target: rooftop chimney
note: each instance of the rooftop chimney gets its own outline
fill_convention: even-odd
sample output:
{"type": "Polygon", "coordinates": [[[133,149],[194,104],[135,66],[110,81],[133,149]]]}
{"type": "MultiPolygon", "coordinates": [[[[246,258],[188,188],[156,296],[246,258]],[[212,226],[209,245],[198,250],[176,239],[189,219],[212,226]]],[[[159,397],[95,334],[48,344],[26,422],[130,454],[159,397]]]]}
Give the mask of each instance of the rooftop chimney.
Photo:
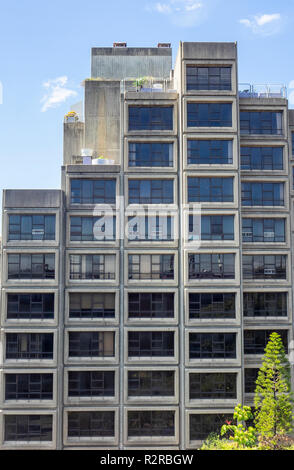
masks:
{"type": "Polygon", "coordinates": [[[113,47],[127,47],[127,43],[125,42],[114,42],[113,45],[113,47]]]}
{"type": "Polygon", "coordinates": [[[157,47],[160,48],[169,48],[171,47],[171,43],[158,43],[157,47]]]}

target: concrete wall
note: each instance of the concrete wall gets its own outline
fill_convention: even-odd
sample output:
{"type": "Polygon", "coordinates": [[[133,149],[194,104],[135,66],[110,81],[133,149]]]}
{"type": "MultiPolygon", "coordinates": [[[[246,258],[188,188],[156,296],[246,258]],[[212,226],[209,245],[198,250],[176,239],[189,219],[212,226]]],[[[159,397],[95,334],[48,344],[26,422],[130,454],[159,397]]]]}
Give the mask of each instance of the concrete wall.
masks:
{"type": "Polygon", "coordinates": [[[92,48],[91,78],[120,79],[129,77],[134,78],[145,76],[151,76],[159,78],[169,78],[172,67],[172,48],[121,48],[92,48]]]}
{"type": "Polygon", "coordinates": [[[85,127],[83,122],[78,121],[71,123],[64,123],[63,151],[63,163],[68,164],[73,163],[73,156],[81,156],[81,149],[84,148],[84,129],[85,127]]]}

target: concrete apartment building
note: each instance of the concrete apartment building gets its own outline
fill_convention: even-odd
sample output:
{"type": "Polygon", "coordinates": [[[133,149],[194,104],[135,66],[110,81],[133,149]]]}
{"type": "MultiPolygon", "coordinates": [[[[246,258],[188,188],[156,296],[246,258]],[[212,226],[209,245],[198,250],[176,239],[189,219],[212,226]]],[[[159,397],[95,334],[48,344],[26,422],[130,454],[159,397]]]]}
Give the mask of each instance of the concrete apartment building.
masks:
{"type": "Polygon", "coordinates": [[[236,403],[253,404],[254,381],[269,334],[278,331],[288,349],[293,337],[292,263],[291,258],[292,236],[291,219],[293,188],[292,182],[294,115],[289,109],[284,87],[256,87],[238,84],[237,44],[233,43],[190,43],[182,42],[173,68],[170,44],[161,44],[153,48],[130,48],[119,42],[111,48],[92,48],[91,78],[84,80],[84,116],[67,114],[64,125],[64,156],[60,190],[4,190],[3,200],[1,295],[1,449],[194,449],[213,431],[218,431],[226,418],[231,417],[236,403]]]}

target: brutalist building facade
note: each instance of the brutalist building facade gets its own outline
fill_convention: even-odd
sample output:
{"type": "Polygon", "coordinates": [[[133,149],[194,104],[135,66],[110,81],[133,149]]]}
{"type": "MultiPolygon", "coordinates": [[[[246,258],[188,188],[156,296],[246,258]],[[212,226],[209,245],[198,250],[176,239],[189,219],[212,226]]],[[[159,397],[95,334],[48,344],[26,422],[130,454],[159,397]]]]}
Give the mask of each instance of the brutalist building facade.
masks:
{"type": "Polygon", "coordinates": [[[93,48],[91,78],[84,80],[84,116],[69,112],[64,122],[64,149],[61,190],[4,190],[3,215],[1,289],[1,449],[195,449],[210,432],[217,431],[239,403],[253,404],[254,383],[266,342],[272,330],[279,332],[289,353],[293,334],[292,315],[291,211],[294,114],[289,110],[284,88],[256,87],[238,84],[236,43],[184,43],[180,44],[173,70],[171,49],[167,43],[151,48],[130,48],[120,43],[111,48],[93,48]]]}

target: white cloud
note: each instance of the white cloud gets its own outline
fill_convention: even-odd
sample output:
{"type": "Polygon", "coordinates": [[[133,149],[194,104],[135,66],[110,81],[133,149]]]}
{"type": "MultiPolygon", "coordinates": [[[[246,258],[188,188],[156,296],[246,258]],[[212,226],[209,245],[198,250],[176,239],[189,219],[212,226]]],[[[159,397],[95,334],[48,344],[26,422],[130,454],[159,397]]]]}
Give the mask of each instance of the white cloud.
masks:
{"type": "Polygon", "coordinates": [[[199,20],[199,14],[203,7],[203,3],[199,1],[191,0],[168,0],[163,3],[159,2],[152,4],[148,4],[146,8],[150,12],[154,12],[165,15],[175,24],[179,26],[187,27],[192,26],[199,20]]]}
{"type": "Polygon", "coordinates": [[[279,31],[281,22],[281,16],[278,12],[274,14],[266,14],[256,15],[251,19],[247,19],[249,18],[239,20],[240,23],[247,27],[251,29],[253,33],[258,34],[265,35],[265,36],[274,34],[279,31]]]}
{"type": "Polygon", "coordinates": [[[50,108],[56,107],[63,102],[65,102],[68,98],[76,96],[77,92],[66,87],[68,80],[68,76],[61,76],[54,79],[50,79],[43,83],[43,87],[46,91],[44,95],[41,100],[41,102],[43,105],[41,109],[42,112],[46,112],[50,108]]]}

